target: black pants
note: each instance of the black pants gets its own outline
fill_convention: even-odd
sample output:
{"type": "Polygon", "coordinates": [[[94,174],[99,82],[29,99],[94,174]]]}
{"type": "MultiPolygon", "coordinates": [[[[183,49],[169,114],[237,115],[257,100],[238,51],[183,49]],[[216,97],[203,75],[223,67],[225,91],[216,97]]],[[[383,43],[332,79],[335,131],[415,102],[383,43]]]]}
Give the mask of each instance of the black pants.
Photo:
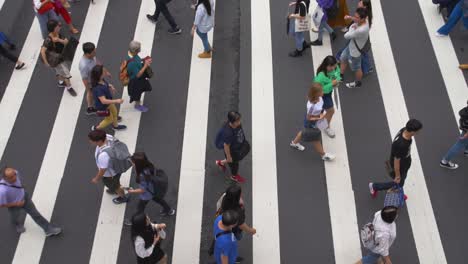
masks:
{"type": "MultiPolygon", "coordinates": [[[[403,188],[407,175],[408,171],[411,165],[411,158],[409,157],[410,158],[402,159],[400,161],[400,171],[401,179],[399,184],[401,188],[402,186],[403,188]]],[[[391,182],[379,183],[373,183],[373,186],[374,190],[378,191],[383,190],[387,190],[393,187],[395,184],[392,180],[391,182]]],[[[395,174],[393,171],[390,177],[395,178],[395,174]]],[[[392,169],[393,167],[393,161],[391,161],[392,169]]]]}
{"type": "MultiPolygon", "coordinates": [[[[153,197],[153,201],[159,204],[163,207],[164,212],[166,213],[170,212],[171,208],[166,201],[162,198],[153,197]]],[[[143,213],[147,205],[150,200],[139,200],[138,207],[137,205],[137,210],[136,214],[143,213]]]]}
{"type": "Polygon", "coordinates": [[[16,63],[18,61],[18,57],[17,57],[8,51],[4,46],[0,45],[0,54],[2,55],[14,63],[16,63]]]}
{"type": "Polygon", "coordinates": [[[162,11],[162,13],[170,25],[173,29],[177,29],[178,27],[174,19],[169,11],[167,7],[168,0],[154,0],[154,1],[156,5],[156,9],[153,16],[155,20],[158,20],[160,14],[162,11]]]}

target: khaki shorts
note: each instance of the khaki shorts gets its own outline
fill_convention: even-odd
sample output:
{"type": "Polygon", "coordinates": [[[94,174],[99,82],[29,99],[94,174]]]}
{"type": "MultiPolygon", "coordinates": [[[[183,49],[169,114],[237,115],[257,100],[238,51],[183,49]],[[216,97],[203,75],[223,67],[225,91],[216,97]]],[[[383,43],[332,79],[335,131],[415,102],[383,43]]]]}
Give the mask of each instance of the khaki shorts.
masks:
{"type": "Polygon", "coordinates": [[[64,62],[61,63],[57,65],[57,66],[53,68],[57,76],[61,76],[61,77],[66,79],[70,79],[71,77],[69,69],[69,66],[64,62]]]}

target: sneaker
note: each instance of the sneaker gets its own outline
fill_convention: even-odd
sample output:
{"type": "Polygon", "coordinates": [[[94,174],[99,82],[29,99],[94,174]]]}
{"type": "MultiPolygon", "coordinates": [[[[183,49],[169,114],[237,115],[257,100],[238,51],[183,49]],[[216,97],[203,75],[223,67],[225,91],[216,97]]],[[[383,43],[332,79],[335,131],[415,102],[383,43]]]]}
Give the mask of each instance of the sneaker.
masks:
{"type": "Polygon", "coordinates": [[[369,182],[369,190],[372,197],[372,198],[376,198],[377,196],[377,192],[378,191],[374,190],[372,181],[370,184],[369,182]]]}
{"type": "Polygon", "coordinates": [[[58,80],[57,85],[59,88],[64,88],[65,86],[65,82],[63,81],[59,81],[58,80]]]}
{"type": "Polygon", "coordinates": [[[147,14],[146,16],[151,22],[156,23],[158,22],[154,17],[153,15],[147,14]]]}
{"type": "Polygon", "coordinates": [[[146,106],[142,105],[139,105],[134,107],[137,111],[143,112],[147,112],[149,110],[146,106]]]}
{"type": "Polygon", "coordinates": [[[467,157],[468,157],[468,150],[465,150],[464,152],[464,156],[467,157]]]}
{"type": "Polygon", "coordinates": [[[361,83],[356,81],[354,82],[346,83],[346,87],[350,88],[354,88],[361,87],[361,83]]]}
{"type": "Polygon", "coordinates": [[[17,70],[21,70],[19,69],[25,68],[25,63],[24,62],[22,63],[21,64],[16,66],[15,69],[17,70]]]}
{"type": "Polygon", "coordinates": [[[330,34],[330,38],[332,42],[337,38],[337,36],[335,32],[333,32],[330,34]]]}
{"type": "Polygon", "coordinates": [[[115,203],[113,204],[120,204],[125,203],[129,201],[129,198],[125,196],[126,197],[119,197],[121,196],[117,197],[111,200],[115,203]]]}
{"type": "Polygon", "coordinates": [[[183,31],[181,29],[177,27],[178,28],[172,29],[174,28],[169,29],[168,32],[170,34],[179,34],[183,31]]]}
{"type": "Polygon", "coordinates": [[[168,212],[163,211],[165,210],[161,211],[160,210],[160,215],[163,216],[172,216],[174,215],[176,211],[175,209],[172,209],[168,212]]]}
{"type": "Polygon", "coordinates": [[[324,130],[327,135],[331,138],[334,138],[335,136],[335,132],[329,127],[324,130]]]}
{"type": "Polygon", "coordinates": [[[449,35],[445,35],[438,32],[437,32],[434,34],[438,37],[445,37],[449,35]]]}
{"type": "Polygon", "coordinates": [[[97,129],[97,125],[93,125],[91,128],[91,131],[93,131],[97,129]]]}
{"type": "Polygon", "coordinates": [[[304,50],[308,48],[310,48],[311,44],[310,42],[304,41],[303,44],[303,50],[304,50]]]}
{"type": "Polygon", "coordinates": [[[301,151],[304,151],[305,149],[305,147],[299,143],[297,143],[291,142],[290,145],[291,147],[301,151]]]}
{"type": "Polygon", "coordinates": [[[317,40],[319,39],[316,40],[312,42],[311,43],[312,46],[322,46],[323,44],[322,40],[317,40]]]}
{"type": "Polygon", "coordinates": [[[226,171],[226,167],[224,164],[223,165],[221,160],[216,160],[215,162],[218,167],[224,172],[226,171]]]}
{"type": "Polygon", "coordinates": [[[132,226],[132,223],[130,219],[126,218],[125,218],[123,222],[124,224],[124,225],[128,226],[132,226]]]}
{"type": "Polygon", "coordinates": [[[242,262],[243,261],[245,260],[241,257],[239,256],[237,257],[236,258],[235,263],[238,264],[242,262]]]}
{"type": "Polygon", "coordinates": [[[329,153],[324,153],[326,154],[322,156],[322,160],[325,161],[331,161],[335,159],[335,156],[329,153]]]}
{"type": "Polygon", "coordinates": [[[405,201],[409,198],[408,197],[405,193],[404,196],[405,197],[403,197],[405,201]]]}
{"type": "Polygon", "coordinates": [[[17,233],[18,233],[20,234],[25,232],[26,230],[24,226],[22,225],[17,225],[15,228],[17,233]]]}
{"type": "Polygon", "coordinates": [[[72,96],[74,97],[78,95],[77,94],[75,90],[71,87],[69,88],[67,88],[68,93],[72,96]]]}
{"type": "Polygon", "coordinates": [[[246,179],[239,175],[233,175],[235,176],[231,176],[231,178],[232,180],[237,182],[239,183],[243,183],[247,180],[246,179]]]}
{"type": "Polygon", "coordinates": [[[62,230],[60,227],[56,227],[51,225],[46,232],[46,237],[54,236],[59,234],[63,231],[62,230]]]}
{"type": "Polygon", "coordinates": [[[97,111],[94,107],[88,107],[86,111],[86,115],[91,115],[96,114],[96,110],[97,111]]]}
{"type": "Polygon", "coordinates": [[[211,58],[212,56],[211,57],[211,52],[203,52],[199,54],[198,53],[198,58],[204,59],[207,58],[211,58]]]}
{"type": "Polygon", "coordinates": [[[300,51],[296,49],[296,50],[293,51],[289,53],[289,56],[292,57],[298,57],[302,56],[302,52],[304,51],[300,51]]]}
{"type": "Polygon", "coordinates": [[[122,121],[122,117],[120,116],[118,116],[117,119],[118,122],[121,122],[122,121]]]}
{"type": "Polygon", "coordinates": [[[453,170],[458,168],[458,164],[454,163],[450,161],[447,161],[443,160],[439,162],[440,166],[444,168],[451,169],[453,170]]]}
{"type": "Polygon", "coordinates": [[[127,128],[127,126],[123,125],[119,125],[115,127],[113,125],[113,129],[115,130],[123,130],[127,128]]]}

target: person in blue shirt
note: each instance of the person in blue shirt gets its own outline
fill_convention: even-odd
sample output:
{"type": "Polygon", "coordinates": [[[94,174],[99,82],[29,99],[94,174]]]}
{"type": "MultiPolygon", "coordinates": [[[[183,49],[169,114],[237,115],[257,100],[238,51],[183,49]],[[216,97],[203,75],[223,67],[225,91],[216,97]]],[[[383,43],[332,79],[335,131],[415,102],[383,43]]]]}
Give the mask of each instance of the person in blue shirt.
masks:
{"type": "Polygon", "coordinates": [[[238,258],[238,254],[237,241],[233,233],[232,234],[232,229],[237,225],[238,221],[238,213],[233,210],[229,210],[224,212],[217,217],[214,223],[214,235],[215,239],[214,254],[217,264],[232,264],[237,263],[238,258]]]}
{"type": "Polygon", "coordinates": [[[139,55],[141,48],[141,43],[137,41],[131,41],[129,45],[129,50],[127,58],[127,72],[129,77],[128,90],[128,94],[130,98],[130,103],[135,102],[134,108],[138,111],[143,112],[147,112],[149,109],[141,103],[141,97],[144,92],[153,90],[148,80],[149,77],[146,72],[153,60],[149,57],[142,59],[139,55]]]}

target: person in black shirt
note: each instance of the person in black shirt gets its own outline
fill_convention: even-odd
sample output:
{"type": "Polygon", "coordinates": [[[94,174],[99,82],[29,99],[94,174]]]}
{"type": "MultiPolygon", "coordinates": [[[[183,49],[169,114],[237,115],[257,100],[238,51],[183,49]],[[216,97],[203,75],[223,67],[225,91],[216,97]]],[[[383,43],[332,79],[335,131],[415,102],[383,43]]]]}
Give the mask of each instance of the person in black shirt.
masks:
{"type": "Polygon", "coordinates": [[[295,43],[296,49],[288,54],[289,56],[294,57],[302,56],[302,54],[305,49],[310,47],[310,43],[305,42],[305,32],[295,32],[295,19],[304,19],[308,14],[309,7],[310,3],[310,0],[297,0],[288,4],[291,6],[295,5],[294,13],[288,16],[289,20],[289,32],[295,39],[295,43]]]}
{"type": "Polygon", "coordinates": [[[239,166],[239,162],[249,153],[250,149],[250,145],[245,138],[244,132],[241,125],[241,117],[240,113],[231,110],[228,114],[228,122],[226,122],[223,132],[224,151],[226,159],[222,160],[216,160],[216,164],[224,171],[226,170],[226,162],[229,166],[232,174],[231,179],[237,182],[242,183],[246,180],[238,174],[239,166]]]}
{"type": "Polygon", "coordinates": [[[391,153],[389,162],[390,164],[390,175],[394,180],[390,182],[380,183],[369,183],[369,187],[372,197],[376,197],[378,191],[385,190],[392,188],[397,184],[403,188],[407,175],[407,173],[411,165],[411,149],[412,139],[423,127],[421,122],[415,119],[410,119],[407,123],[405,127],[400,130],[395,137],[393,141],[391,149],[391,153]]]}

